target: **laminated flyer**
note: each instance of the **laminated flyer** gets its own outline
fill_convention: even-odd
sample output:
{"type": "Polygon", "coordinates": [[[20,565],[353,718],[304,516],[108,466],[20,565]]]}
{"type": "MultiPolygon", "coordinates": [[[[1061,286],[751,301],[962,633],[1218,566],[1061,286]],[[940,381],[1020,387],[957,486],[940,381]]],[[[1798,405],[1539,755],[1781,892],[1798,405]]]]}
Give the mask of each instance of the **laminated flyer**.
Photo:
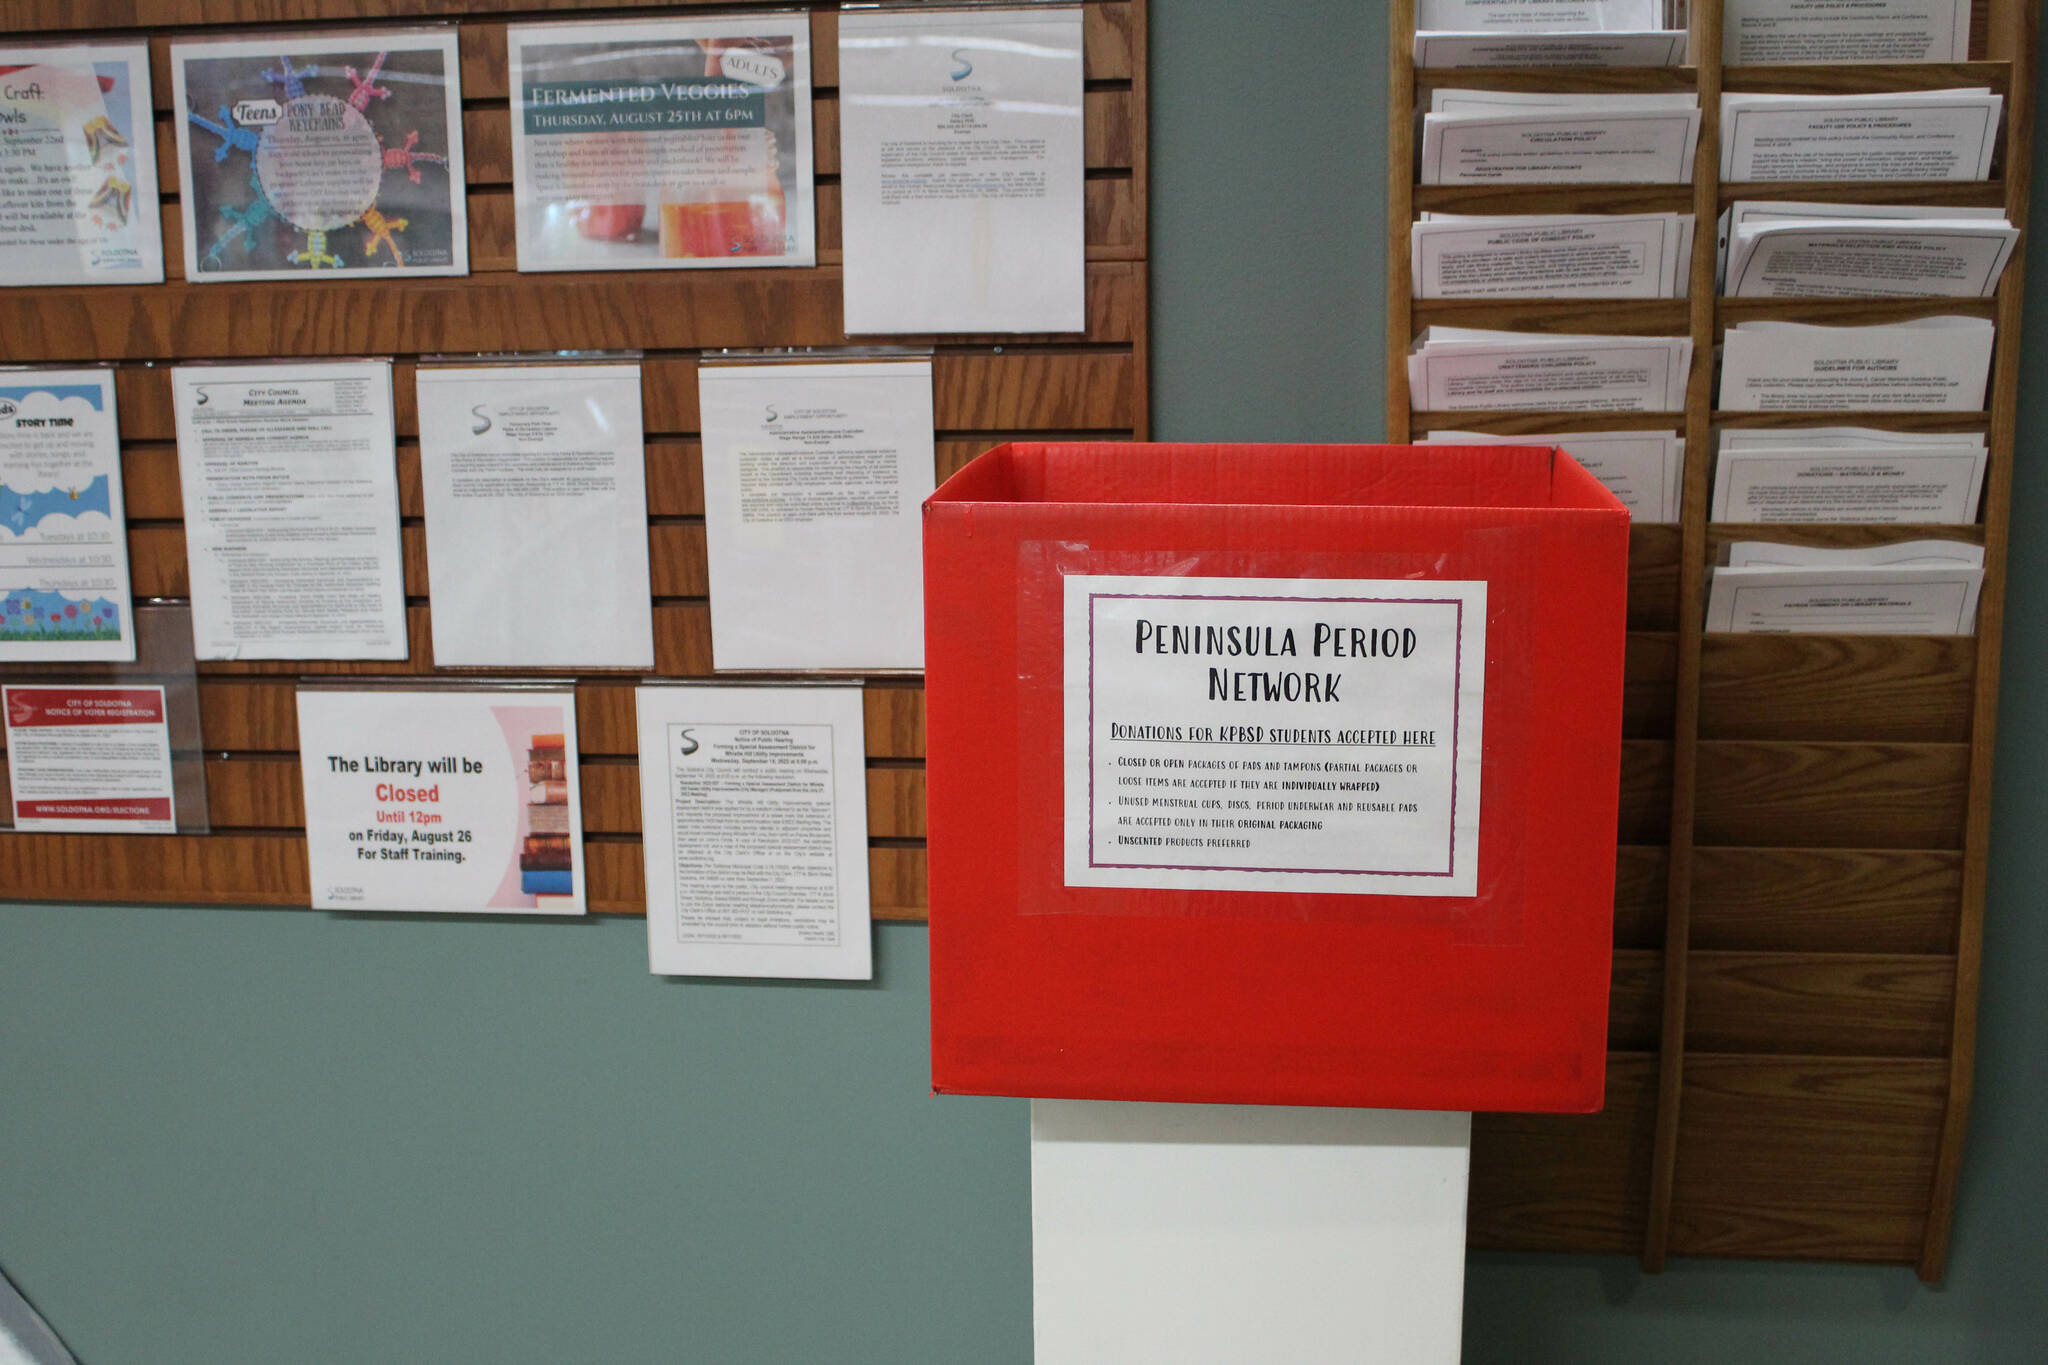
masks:
{"type": "Polygon", "coordinates": [[[171,51],[187,279],[192,281],[286,279],[324,272],[460,275],[468,273],[459,64],[454,28],[327,35],[275,34],[258,39],[172,44],[171,51]]]}
{"type": "Polygon", "coordinates": [[[14,827],[21,832],[118,833],[175,833],[174,784],[164,687],[54,684],[3,688],[6,742],[14,827]]]}
{"type": "Polygon", "coordinates": [[[353,690],[308,688],[296,697],[312,906],[325,909],[499,913],[582,914],[586,908],[574,693],[568,690],[396,688],[353,690]]]}
{"type": "Polygon", "coordinates": [[[0,285],[150,284],[163,281],[161,231],[147,46],[140,45],[0,48],[0,285]]]}
{"type": "Polygon", "coordinates": [[[522,271],[812,265],[815,261],[809,20],[801,14],[511,28],[508,33],[518,264],[522,271]]]}
{"type": "Polygon", "coordinates": [[[136,655],[113,372],[109,369],[0,371],[0,663],[133,660],[136,655]]]}

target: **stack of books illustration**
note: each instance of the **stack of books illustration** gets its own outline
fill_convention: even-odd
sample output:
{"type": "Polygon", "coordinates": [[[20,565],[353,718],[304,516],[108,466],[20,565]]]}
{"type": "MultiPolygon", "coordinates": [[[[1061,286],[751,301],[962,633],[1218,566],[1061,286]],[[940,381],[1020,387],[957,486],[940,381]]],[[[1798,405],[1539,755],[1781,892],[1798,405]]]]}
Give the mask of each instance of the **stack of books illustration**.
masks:
{"type": "Polygon", "coordinates": [[[573,870],[565,735],[556,733],[533,735],[529,752],[528,833],[523,842],[520,861],[522,891],[546,901],[548,897],[573,895],[573,870]]]}

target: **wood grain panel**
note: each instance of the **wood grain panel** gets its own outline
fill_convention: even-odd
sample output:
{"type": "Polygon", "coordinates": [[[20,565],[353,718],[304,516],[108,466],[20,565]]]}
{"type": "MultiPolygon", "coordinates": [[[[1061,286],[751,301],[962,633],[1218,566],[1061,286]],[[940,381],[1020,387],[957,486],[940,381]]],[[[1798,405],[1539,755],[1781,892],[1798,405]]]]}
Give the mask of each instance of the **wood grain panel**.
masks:
{"type": "Polygon", "coordinates": [[[1667,741],[1625,740],[1622,747],[1620,787],[1620,840],[1624,843],[1660,843],[1665,839],[1669,826],[1671,775],[1671,746],[1667,741]]]}
{"type": "Polygon", "coordinates": [[[1623,733],[1627,738],[1669,738],[1676,676],[1676,640],[1672,634],[1663,632],[1630,632],[1626,642],[1623,705],[1623,733]]]}
{"type": "Polygon", "coordinates": [[[1953,1004],[1954,962],[1948,957],[1872,953],[1750,952],[1707,950],[1694,946],[1688,975],[1687,1047],[1715,1052],[1760,1052],[1807,1055],[1937,1057],[1945,1055],[1953,1004]]]}
{"type": "Polygon", "coordinates": [[[1609,1005],[1609,1049],[1619,1051],[1652,1051],[1658,1046],[1663,992],[1663,955],[1655,950],[1617,949],[1613,956],[1609,1005]]]}
{"type": "Polygon", "coordinates": [[[1666,852],[1661,846],[1621,844],[1617,851],[1614,942],[1617,949],[1654,949],[1662,946],[1664,933],[1665,887],[1667,872],[1666,852]]]}
{"type": "MultiPolygon", "coordinates": [[[[0,325],[20,354],[48,361],[346,355],[446,352],[704,348],[844,344],[838,270],[807,269],[707,271],[686,290],[651,290],[632,276],[482,275],[450,279],[409,278],[402,289],[372,280],[281,281],[232,285],[175,283],[141,287],[89,287],[0,291],[0,325]]],[[[1086,334],[1091,341],[1127,343],[1137,334],[1140,309],[1139,267],[1129,262],[1094,262],[1087,269],[1086,334]]],[[[1008,346],[1031,338],[1002,337],[1008,346]]]]}
{"type": "Polygon", "coordinates": [[[1540,333],[1579,333],[1662,336],[1684,335],[1689,307],[1684,300],[1637,300],[1506,298],[1414,300],[1411,311],[1416,336],[1427,326],[1477,327],[1540,333]]]}
{"type": "Polygon", "coordinates": [[[1680,540],[1678,527],[1663,525],[1631,525],[1629,536],[1628,628],[1633,631],[1671,631],[1678,625],[1678,593],[1680,573],[1680,540]]]}
{"type": "Polygon", "coordinates": [[[1480,1113],[1473,1116],[1468,1213],[1468,1245],[1479,1250],[1560,1251],[1619,1254],[1634,1252],[1641,1244],[1656,1098],[1656,1058],[1649,1054],[1614,1052],[1608,1056],[1605,1104],[1600,1112],[1588,1115],[1480,1113]]]}
{"type": "Polygon", "coordinates": [[[1953,849],[1961,845],[1969,753],[1963,745],[1942,744],[1713,741],[1700,744],[1697,835],[1701,844],[1875,848],[1953,849]]]}
{"type": "Polygon", "coordinates": [[[1740,1056],[1688,1054],[1683,1105],[1685,1128],[1675,1171],[1671,1244],[1672,1254],[1910,1262],[1918,1248],[1946,1087],[1946,1063],[1917,1059],[1846,1059],[1740,1056]]]}
{"type": "Polygon", "coordinates": [[[1733,634],[1706,636],[1701,659],[1701,734],[1706,738],[1852,740],[1964,741],[1968,739],[1975,672],[1975,640],[1970,637],[1733,634]]]}
{"type": "MultiPolygon", "coordinates": [[[[238,758],[257,753],[293,753],[297,747],[295,678],[214,677],[203,680],[199,688],[201,721],[205,748],[215,752],[235,751],[238,758]]],[[[871,758],[897,760],[922,758],[924,750],[924,695],[922,687],[885,684],[864,687],[867,752],[871,758]]],[[[585,681],[577,689],[579,751],[584,756],[634,756],[637,747],[633,682],[585,681]]]]}
{"type": "Polygon", "coordinates": [[[1692,936],[1695,945],[1708,949],[1939,954],[1953,952],[1961,892],[1961,857],[1953,852],[1877,849],[1708,848],[1695,851],[1692,936]]]}

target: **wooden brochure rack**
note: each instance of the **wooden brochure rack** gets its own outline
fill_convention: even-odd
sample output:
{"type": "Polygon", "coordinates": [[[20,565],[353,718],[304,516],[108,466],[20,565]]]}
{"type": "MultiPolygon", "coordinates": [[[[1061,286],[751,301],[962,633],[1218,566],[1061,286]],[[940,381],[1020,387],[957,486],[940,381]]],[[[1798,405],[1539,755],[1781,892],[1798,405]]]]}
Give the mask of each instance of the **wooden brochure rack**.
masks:
{"type": "Polygon", "coordinates": [[[1721,0],[1692,0],[1689,66],[1665,69],[1416,71],[1412,61],[1413,0],[1395,0],[1391,52],[1387,374],[1389,440],[1440,428],[1512,433],[1662,427],[1686,437],[1682,521],[1632,531],[1629,672],[1607,1110],[1586,1120],[1480,1116],[1474,1128],[1471,1239],[1478,1247],[1636,1252],[1654,1270],[1671,1254],[1909,1262],[1930,1282],[1943,1274],[1971,1086],[2019,357],[2022,269],[2017,255],[1992,300],[1734,300],[1715,297],[1715,219],[1737,198],[1996,206],[2025,228],[2035,85],[2037,6],[2027,0],[1992,0],[1975,14],[1970,63],[1722,68],[1721,0]],[[1971,527],[1708,525],[1714,429],[1832,424],[1987,432],[1991,458],[1980,523],[1971,527]],[[1415,114],[1436,86],[1562,92],[1698,91],[1703,127],[1690,185],[1422,187],[1415,182],[1415,114]],[[1863,324],[1953,313],[1995,318],[1998,329],[1988,410],[1975,414],[1721,413],[1712,410],[1714,349],[1727,325],[1753,318],[1863,324]],[[1975,637],[1702,635],[1706,574],[1722,544],[1744,538],[1839,546],[1949,536],[1984,545],[1987,574],[1975,637]],[[1856,93],[1987,85],[2006,99],[2001,147],[1987,183],[1720,183],[1717,123],[1721,92],[1856,93]],[[1691,211],[1697,218],[1689,298],[1669,301],[1413,301],[1408,230],[1419,210],[1483,213],[1691,211]],[[1413,337],[1429,324],[1572,333],[1691,335],[1695,354],[1684,411],[1653,415],[1410,412],[1405,360],[1413,337]]]}

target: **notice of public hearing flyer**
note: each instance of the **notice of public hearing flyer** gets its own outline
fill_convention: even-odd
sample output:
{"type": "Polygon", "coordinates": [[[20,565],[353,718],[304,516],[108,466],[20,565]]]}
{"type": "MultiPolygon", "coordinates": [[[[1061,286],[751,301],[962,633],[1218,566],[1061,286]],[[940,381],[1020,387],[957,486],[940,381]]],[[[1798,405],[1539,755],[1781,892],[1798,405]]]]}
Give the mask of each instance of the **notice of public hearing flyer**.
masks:
{"type": "Polygon", "coordinates": [[[1479,581],[1347,580],[1071,575],[1065,579],[1065,881],[1068,886],[1468,897],[1476,894],[1487,584],[1479,581]]]}
{"type": "Polygon", "coordinates": [[[133,660],[136,656],[113,374],[107,369],[0,371],[0,663],[133,660]]]}
{"type": "Polygon", "coordinates": [[[242,366],[181,366],[172,370],[196,656],[200,659],[405,659],[408,655],[389,360],[242,366]]]}
{"type": "Polygon", "coordinates": [[[635,21],[513,28],[508,32],[518,256],[521,270],[705,268],[810,265],[815,261],[809,19],[803,13],[703,20],[635,21]]]}
{"type": "Polygon", "coordinates": [[[5,731],[14,828],[21,832],[175,833],[173,770],[163,686],[104,686],[61,684],[4,688],[5,731]]]}
{"type": "Polygon", "coordinates": [[[462,690],[417,687],[350,690],[306,687],[296,698],[312,906],[319,909],[525,914],[583,914],[586,910],[575,698],[571,691],[530,687],[462,690]]]}
{"type": "Polygon", "coordinates": [[[1076,333],[1086,330],[1082,10],[1029,8],[925,13],[848,11],[840,16],[840,90],[845,329],[850,334],[999,332],[1076,333]]]}
{"type": "Polygon", "coordinates": [[[137,45],[0,48],[0,285],[152,284],[164,280],[147,46],[137,45]]]}
{"type": "Polygon", "coordinates": [[[633,364],[420,369],[418,375],[421,451],[435,659],[439,665],[467,666],[652,668],[654,662],[640,366],[633,364]]]}
{"type": "Polygon", "coordinates": [[[757,688],[682,686],[637,689],[638,742],[650,971],[661,974],[866,980],[872,977],[862,692],[852,685],[757,688]]]}
{"type": "Polygon", "coordinates": [[[935,485],[931,363],[923,360],[816,364],[704,365],[699,373],[714,661],[721,670],[918,669],[923,667],[921,503],[935,485]]]}

